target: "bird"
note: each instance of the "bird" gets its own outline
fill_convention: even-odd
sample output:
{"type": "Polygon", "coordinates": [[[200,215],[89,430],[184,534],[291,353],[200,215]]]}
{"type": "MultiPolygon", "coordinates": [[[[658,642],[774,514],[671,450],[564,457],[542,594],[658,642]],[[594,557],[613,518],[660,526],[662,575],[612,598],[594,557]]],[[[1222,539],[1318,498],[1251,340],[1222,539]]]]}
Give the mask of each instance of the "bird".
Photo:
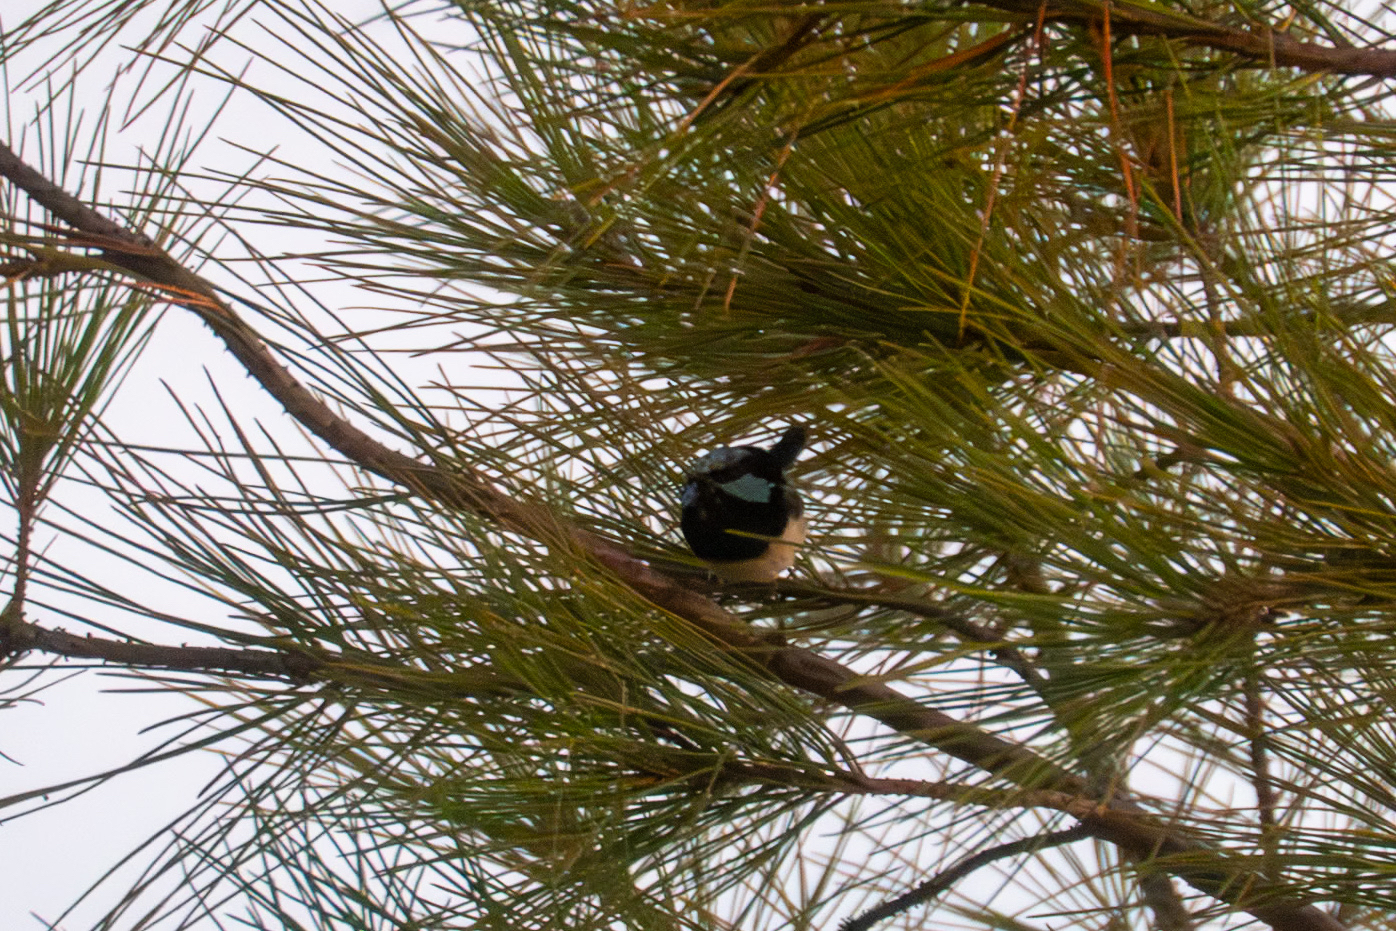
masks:
{"type": "Polygon", "coordinates": [[[808,525],[800,495],[786,483],[785,471],[793,464],[806,443],[806,432],[802,426],[791,426],[769,450],[755,446],[719,447],[696,461],[687,474],[681,493],[681,531],[691,550],[724,582],[771,582],[793,565],[797,548],[805,539],[808,525]]]}

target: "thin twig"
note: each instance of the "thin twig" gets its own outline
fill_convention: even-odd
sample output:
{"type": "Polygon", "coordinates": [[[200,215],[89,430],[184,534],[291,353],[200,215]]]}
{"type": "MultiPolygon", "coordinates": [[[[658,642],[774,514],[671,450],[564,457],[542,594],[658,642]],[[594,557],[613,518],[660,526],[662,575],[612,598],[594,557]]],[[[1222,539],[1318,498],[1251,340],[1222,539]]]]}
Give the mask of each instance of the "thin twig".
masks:
{"type": "Polygon", "coordinates": [[[971,873],[997,860],[1040,851],[1085,839],[1091,836],[1090,830],[1082,823],[1071,828],[1026,838],[996,846],[964,858],[911,890],[856,917],[842,921],[839,931],[868,931],[878,922],[925,903],[951,888],[954,884],[971,873]]]}
{"type": "Polygon", "coordinates": [[[164,645],[78,635],[18,620],[12,627],[9,646],[14,654],[36,651],[72,659],[88,659],[136,668],[177,670],[193,672],[226,672],[248,677],[303,681],[324,664],[324,660],[307,651],[164,645]]]}
{"type": "Polygon", "coordinates": [[[937,622],[967,643],[986,647],[999,663],[1016,674],[1040,695],[1048,682],[1022,653],[994,630],[950,609],[921,599],[846,589],[830,589],[793,582],[781,581],[776,588],[781,595],[813,599],[832,605],[861,605],[891,609],[937,622]]]}
{"type": "Polygon", "coordinates": [[[1256,805],[1260,828],[1261,845],[1267,858],[1273,862],[1276,855],[1276,816],[1277,800],[1274,783],[1269,766],[1269,741],[1265,723],[1266,708],[1262,691],[1261,677],[1256,669],[1252,668],[1247,672],[1243,688],[1251,770],[1251,780],[1256,796],[1256,805]]]}

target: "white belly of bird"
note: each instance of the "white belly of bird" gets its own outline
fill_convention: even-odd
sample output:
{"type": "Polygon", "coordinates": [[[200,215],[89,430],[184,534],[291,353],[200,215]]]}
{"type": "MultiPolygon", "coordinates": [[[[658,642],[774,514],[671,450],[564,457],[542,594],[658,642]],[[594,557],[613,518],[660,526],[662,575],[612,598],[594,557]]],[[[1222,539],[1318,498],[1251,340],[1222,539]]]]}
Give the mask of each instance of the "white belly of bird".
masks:
{"type": "Polygon", "coordinates": [[[762,555],[754,559],[735,563],[709,563],[712,570],[719,578],[729,582],[771,582],[793,565],[798,547],[806,538],[808,521],[804,515],[788,522],[780,541],[771,541],[762,555]]]}

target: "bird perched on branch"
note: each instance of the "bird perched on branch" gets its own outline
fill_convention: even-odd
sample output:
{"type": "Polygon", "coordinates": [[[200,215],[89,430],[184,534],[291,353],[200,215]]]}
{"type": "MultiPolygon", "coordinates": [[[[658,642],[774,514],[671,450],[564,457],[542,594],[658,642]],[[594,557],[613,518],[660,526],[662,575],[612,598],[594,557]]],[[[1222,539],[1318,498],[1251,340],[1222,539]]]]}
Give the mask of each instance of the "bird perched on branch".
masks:
{"type": "Polygon", "coordinates": [[[694,462],[682,491],[681,530],[691,550],[723,580],[735,582],[771,582],[793,565],[797,546],[805,540],[807,525],[800,496],[786,484],[784,471],[792,465],[805,445],[806,431],[797,425],[787,430],[770,450],[752,446],[720,447],[694,462]]]}

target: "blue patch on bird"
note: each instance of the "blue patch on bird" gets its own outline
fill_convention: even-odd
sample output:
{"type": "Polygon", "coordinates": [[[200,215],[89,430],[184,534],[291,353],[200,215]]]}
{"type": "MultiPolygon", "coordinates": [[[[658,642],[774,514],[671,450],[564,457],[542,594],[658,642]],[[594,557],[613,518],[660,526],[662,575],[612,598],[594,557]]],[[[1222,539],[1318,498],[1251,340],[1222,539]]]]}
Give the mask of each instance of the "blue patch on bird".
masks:
{"type": "Polygon", "coordinates": [[[748,474],[740,477],[732,481],[720,484],[719,488],[724,492],[733,497],[757,503],[766,503],[770,501],[773,485],[769,480],[748,474]]]}
{"type": "Polygon", "coordinates": [[[681,499],[681,503],[685,508],[696,504],[699,497],[699,490],[696,483],[690,482],[685,485],[682,491],[681,499]]]}

